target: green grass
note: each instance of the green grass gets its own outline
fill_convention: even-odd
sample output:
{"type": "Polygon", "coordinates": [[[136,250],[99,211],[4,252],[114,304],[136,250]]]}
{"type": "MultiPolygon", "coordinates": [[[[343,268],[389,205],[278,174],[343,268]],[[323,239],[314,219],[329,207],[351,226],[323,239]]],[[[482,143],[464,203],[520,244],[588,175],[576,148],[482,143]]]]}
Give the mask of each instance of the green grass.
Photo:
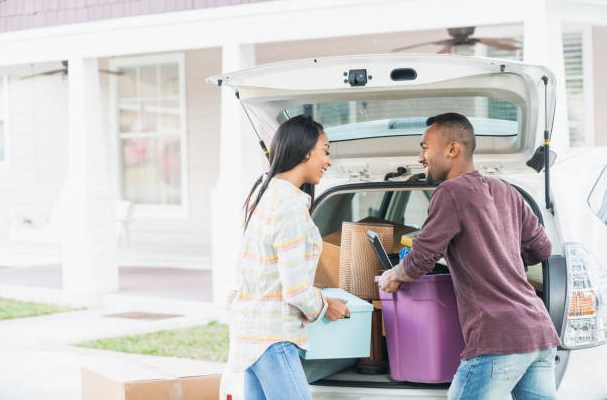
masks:
{"type": "Polygon", "coordinates": [[[179,357],[209,361],[226,362],[228,353],[229,342],[228,335],[228,325],[212,321],[205,325],[179,329],[161,331],[145,334],[103,339],[76,344],[76,346],[109,350],[130,353],[174,357],[179,357]]]}
{"type": "Polygon", "coordinates": [[[61,312],[71,311],[75,310],[73,308],[49,304],[30,302],[0,298],[0,320],[6,319],[19,318],[43,315],[61,312]]]}

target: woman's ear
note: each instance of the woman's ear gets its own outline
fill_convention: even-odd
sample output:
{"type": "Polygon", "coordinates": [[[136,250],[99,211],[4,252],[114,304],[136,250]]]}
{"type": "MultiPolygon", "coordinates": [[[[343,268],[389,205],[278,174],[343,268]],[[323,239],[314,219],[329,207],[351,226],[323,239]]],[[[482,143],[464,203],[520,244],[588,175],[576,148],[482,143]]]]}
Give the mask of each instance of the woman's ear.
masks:
{"type": "Polygon", "coordinates": [[[304,157],[304,161],[302,162],[305,162],[309,160],[310,158],[310,153],[309,153],[304,157]]]}

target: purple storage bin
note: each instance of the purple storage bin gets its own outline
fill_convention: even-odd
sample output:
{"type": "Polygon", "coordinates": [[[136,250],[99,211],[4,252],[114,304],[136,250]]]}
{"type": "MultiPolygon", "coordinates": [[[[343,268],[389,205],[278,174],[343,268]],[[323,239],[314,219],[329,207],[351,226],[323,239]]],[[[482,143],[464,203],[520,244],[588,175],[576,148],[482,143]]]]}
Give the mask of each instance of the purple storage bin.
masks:
{"type": "Polygon", "coordinates": [[[390,294],[380,290],[388,351],[391,376],[394,380],[416,382],[432,383],[451,382],[460,362],[460,354],[464,348],[464,342],[461,330],[451,276],[447,275],[428,275],[415,282],[403,283],[398,292],[390,294]]]}

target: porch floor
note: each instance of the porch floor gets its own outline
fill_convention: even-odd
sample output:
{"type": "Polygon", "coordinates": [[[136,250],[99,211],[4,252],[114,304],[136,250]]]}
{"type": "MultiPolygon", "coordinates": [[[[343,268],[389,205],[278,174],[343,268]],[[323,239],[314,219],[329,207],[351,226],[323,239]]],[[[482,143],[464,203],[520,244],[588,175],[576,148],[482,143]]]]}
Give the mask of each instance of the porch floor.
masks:
{"type": "MultiPolygon", "coordinates": [[[[199,270],[175,268],[141,267],[119,267],[119,290],[115,294],[124,295],[195,301],[212,302],[212,276],[210,270],[199,270]]],[[[5,285],[50,289],[61,289],[62,283],[62,272],[60,264],[41,266],[6,268],[0,268],[0,284],[5,285]]]]}

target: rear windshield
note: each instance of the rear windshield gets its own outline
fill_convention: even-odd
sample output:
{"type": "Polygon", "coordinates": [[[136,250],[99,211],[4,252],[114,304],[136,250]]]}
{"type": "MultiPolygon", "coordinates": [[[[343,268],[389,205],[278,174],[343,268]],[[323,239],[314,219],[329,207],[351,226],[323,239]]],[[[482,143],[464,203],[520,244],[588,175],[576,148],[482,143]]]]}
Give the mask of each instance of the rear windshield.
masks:
{"type": "Polygon", "coordinates": [[[422,135],[425,131],[427,118],[446,112],[456,112],[467,116],[472,124],[477,136],[516,136],[521,132],[522,109],[513,103],[485,96],[469,96],[467,97],[439,97],[379,100],[366,100],[339,102],[330,102],[298,105],[287,108],[278,116],[279,124],[289,118],[300,114],[309,115],[322,124],[330,141],[334,142],[339,141],[381,137],[422,135]]]}

